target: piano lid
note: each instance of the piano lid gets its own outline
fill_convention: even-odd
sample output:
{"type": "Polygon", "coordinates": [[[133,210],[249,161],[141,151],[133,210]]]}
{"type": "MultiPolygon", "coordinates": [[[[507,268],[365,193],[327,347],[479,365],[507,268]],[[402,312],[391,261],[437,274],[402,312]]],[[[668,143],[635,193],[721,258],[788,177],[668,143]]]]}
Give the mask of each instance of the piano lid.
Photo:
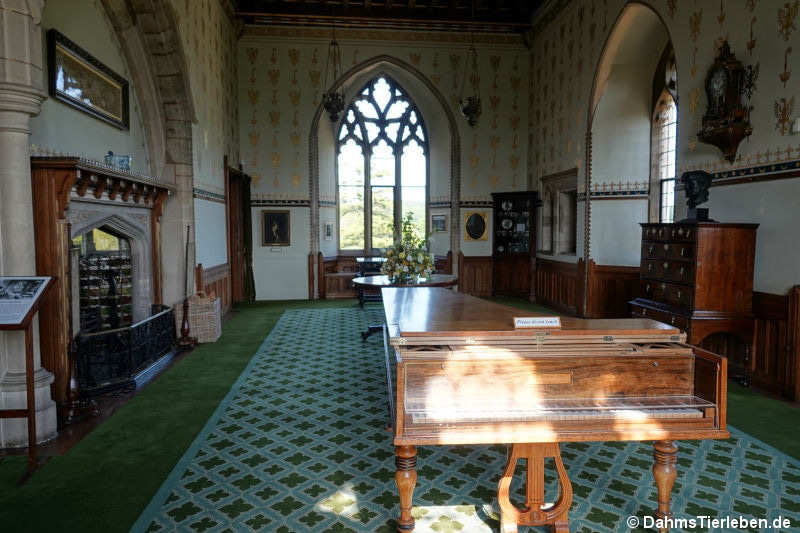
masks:
{"type": "Polygon", "coordinates": [[[628,339],[635,337],[643,342],[674,342],[681,333],[679,329],[650,319],[636,318],[612,319],[585,319],[561,316],[562,329],[514,329],[513,317],[536,316],[552,316],[527,311],[502,305],[447,289],[441,288],[415,287],[411,288],[382,288],[382,293],[386,319],[391,337],[416,338],[460,338],[464,337],[479,338],[508,337],[530,338],[541,337],[544,333],[549,337],[616,337],[628,339]]]}

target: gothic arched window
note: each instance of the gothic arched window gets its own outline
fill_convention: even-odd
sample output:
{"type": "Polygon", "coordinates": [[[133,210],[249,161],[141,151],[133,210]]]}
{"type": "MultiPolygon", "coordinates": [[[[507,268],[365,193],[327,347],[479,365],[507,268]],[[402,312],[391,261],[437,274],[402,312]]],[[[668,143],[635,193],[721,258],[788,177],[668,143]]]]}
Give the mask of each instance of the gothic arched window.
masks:
{"type": "Polygon", "coordinates": [[[414,222],[421,236],[426,234],[426,221],[428,170],[428,138],[420,112],[402,88],[388,76],[380,75],[367,83],[347,109],[339,127],[337,149],[338,202],[339,208],[339,249],[344,250],[362,250],[369,252],[392,245],[395,228],[399,228],[401,219],[410,212],[414,214],[414,222]]]}

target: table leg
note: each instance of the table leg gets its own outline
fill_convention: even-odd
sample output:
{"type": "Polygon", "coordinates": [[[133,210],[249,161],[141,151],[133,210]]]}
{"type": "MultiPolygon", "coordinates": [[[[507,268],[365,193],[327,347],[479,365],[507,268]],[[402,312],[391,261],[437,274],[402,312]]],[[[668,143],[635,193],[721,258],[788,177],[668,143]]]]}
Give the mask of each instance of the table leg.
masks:
{"type": "Polygon", "coordinates": [[[417,479],[416,465],[417,461],[415,446],[396,446],[396,464],[397,470],[395,476],[395,480],[398,488],[400,503],[400,515],[398,519],[397,529],[398,533],[408,533],[413,532],[415,525],[414,519],[411,514],[413,493],[417,479]]]}
{"type": "MultiPolygon", "coordinates": [[[[672,519],[672,514],[670,510],[671,492],[675,481],[677,477],[677,454],[678,448],[675,442],[667,440],[654,442],[654,464],[652,469],[658,492],[658,508],[654,517],[658,520],[672,519]]],[[[669,531],[669,528],[659,528],[660,533],[665,533],[669,531]]]]}

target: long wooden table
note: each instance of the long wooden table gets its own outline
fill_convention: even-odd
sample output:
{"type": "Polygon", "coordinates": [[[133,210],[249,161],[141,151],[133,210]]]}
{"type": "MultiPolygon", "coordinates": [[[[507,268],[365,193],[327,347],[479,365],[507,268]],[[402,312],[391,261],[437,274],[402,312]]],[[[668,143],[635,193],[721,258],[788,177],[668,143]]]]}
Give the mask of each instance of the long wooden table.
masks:
{"type": "Polygon", "coordinates": [[[502,533],[516,532],[518,525],[552,525],[556,533],[568,533],[568,511],[572,501],[571,483],[560,456],[559,442],[576,441],[655,441],[653,472],[658,491],[656,518],[670,518],[670,494],[677,475],[677,439],[718,439],[730,437],[726,427],[727,359],[685,344],[685,335],[674,327],[647,319],[591,320],[563,317],[559,329],[514,329],[514,317],[536,315],[444,289],[431,288],[399,289],[382,289],[386,321],[387,380],[394,400],[392,408],[397,471],[395,476],[400,500],[399,532],[413,532],[412,495],[416,483],[417,445],[511,444],[510,458],[498,486],[502,533]],[[510,485],[517,461],[527,459],[526,505],[519,509],[509,499],[510,485]],[[546,457],[554,458],[561,491],[554,505],[544,503],[544,461],[546,457]],[[396,380],[393,387],[389,358],[393,352],[396,362],[396,380]]]}

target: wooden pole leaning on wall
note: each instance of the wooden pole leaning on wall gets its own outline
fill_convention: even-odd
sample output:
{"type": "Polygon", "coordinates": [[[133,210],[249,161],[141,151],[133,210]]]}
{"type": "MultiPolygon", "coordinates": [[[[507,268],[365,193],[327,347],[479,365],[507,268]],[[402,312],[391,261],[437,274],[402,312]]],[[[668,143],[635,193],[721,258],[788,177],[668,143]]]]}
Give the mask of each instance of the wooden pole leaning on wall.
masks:
{"type": "Polygon", "coordinates": [[[189,308],[188,280],[189,262],[189,248],[190,226],[187,225],[186,233],[184,273],[184,298],[182,306],[182,319],[180,331],[181,335],[177,342],[178,349],[182,351],[191,351],[197,344],[197,337],[190,337],[189,308]]]}

